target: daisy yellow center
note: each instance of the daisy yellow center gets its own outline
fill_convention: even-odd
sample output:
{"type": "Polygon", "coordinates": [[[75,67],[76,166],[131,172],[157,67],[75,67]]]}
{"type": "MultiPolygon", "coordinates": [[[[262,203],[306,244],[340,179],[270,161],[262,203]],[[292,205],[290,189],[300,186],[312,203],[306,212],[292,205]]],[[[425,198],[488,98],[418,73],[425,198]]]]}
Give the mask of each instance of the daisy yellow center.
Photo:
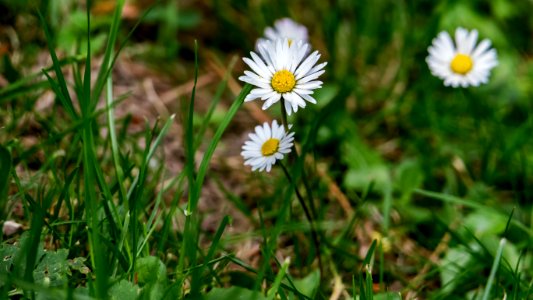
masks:
{"type": "Polygon", "coordinates": [[[473,62],[470,56],[463,54],[457,54],[451,62],[450,65],[452,71],[458,74],[464,75],[468,73],[472,68],[473,66],[473,62]]]}
{"type": "Polygon", "coordinates": [[[261,152],[263,156],[269,156],[277,152],[279,144],[279,140],[274,138],[270,138],[264,143],[263,144],[261,148],[261,152]]]}
{"type": "Polygon", "coordinates": [[[271,81],[271,85],[274,90],[279,93],[284,93],[288,92],[292,90],[296,84],[295,76],[290,71],[286,70],[281,70],[276,72],[273,76],[271,81]]]}

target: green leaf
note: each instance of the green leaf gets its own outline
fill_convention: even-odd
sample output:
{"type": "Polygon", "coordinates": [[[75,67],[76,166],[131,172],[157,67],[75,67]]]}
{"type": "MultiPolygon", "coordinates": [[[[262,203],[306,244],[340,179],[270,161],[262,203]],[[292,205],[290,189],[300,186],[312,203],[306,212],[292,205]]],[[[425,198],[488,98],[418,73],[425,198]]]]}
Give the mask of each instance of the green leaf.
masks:
{"type": "Polygon", "coordinates": [[[305,277],[301,279],[299,279],[293,280],[294,285],[299,292],[305,295],[310,298],[314,299],[320,284],[320,272],[319,270],[315,270],[315,271],[311,273],[305,277]]]}
{"type": "Polygon", "coordinates": [[[87,274],[91,272],[91,270],[85,265],[85,261],[88,260],[84,257],[77,257],[75,258],[67,261],[71,269],[75,270],[83,274],[87,274]]]}
{"type": "Polygon", "coordinates": [[[338,85],[333,83],[327,83],[329,84],[324,84],[324,86],[320,89],[319,89],[315,91],[314,96],[317,101],[317,107],[319,108],[323,108],[333,100],[335,96],[339,93],[339,89],[340,89],[338,85]]]}
{"type": "Polygon", "coordinates": [[[67,262],[68,250],[66,249],[60,249],[55,252],[46,252],[45,256],[33,272],[34,279],[35,283],[51,287],[62,286],[67,283],[67,274],[70,272],[69,265],[67,262]]]}
{"type": "Polygon", "coordinates": [[[456,248],[452,248],[447,251],[445,256],[441,262],[440,275],[441,280],[443,288],[442,287],[441,292],[445,293],[449,293],[454,289],[457,284],[456,279],[458,276],[471,260],[472,256],[465,247],[461,247],[456,248]]]}
{"type": "Polygon", "coordinates": [[[138,292],[139,288],[135,285],[132,283],[128,281],[123,279],[111,287],[109,291],[109,295],[111,300],[124,300],[137,299],[138,297],[138,292]]]}
{"type": "Polygon", "coordinates": [[[348,167],[343,183],[346,188],[350,190],[365,190],[372,182],[375,186],[375,190],[381,193],[385,193],[390,184],[389,169],[378,152],[369,147],[362,139],[357,131],[349,127],[346,131],[344,140],[341,146],[342,155],[342,159],[348,167]]]}
{"type": "MultiPolygon", "coordinates": [[[[31,247],[29,247],[32,242],[31,231],[26,231],[22,233],[19,241],[14,244],[14,247],[16,247],[16,252],[13,259],[14,275],[17,276],[24,276],[28,264],[27,259],[27,255],[31,255],[26,251],[31,247]]],[[[31,250],[36,252],[34,253],[30,254],[34,256],[34,261],[36,262],[40,261],[45,254],[44,247],[44,243],[42,240],[31,250]]],[[[31,276],[31,271],[34,270],[34,265],[32,264],[29,271],[31,276]]]]}
{"type": "Polygon", "coordinates": [[[374,295],[373,298],[375,300],[401,300],[402,298],[400,293],[398,292],[394,293],[392,292],[388,292],[386,293],[382,293],[374,295]]]}
{"type": "Polygon", "coordinates": [[[166,268],[162,261],[158,258],[153,256],[149,256],[147,257],[143,257],[138,259],[136,263],[137,278],[140,286],[157,283],[166,283],[166,268]]]}
{"type": "Polygon", "coordinates": [[[396,175],[395,186],[402,194],[402,200],[405,202],[409,200],[414,190],[421,187],[424,177],[422,170],[419,164],[416,160],[405,160],[400,164],[396,170],[396,175]]]}
{"type": "Polygon", "coordinates": [[[229,288],[214,288],[202,298],[205,300],[246,300],[250,299],[261,300],[266,300],[267,298],[262,294],[258,291],[254,291],[247,289],[239,287],[233,287],[229,288]]]}
{"type": "Polygon", "coordinates": [[[365,190],[371,183],[375,183],[376,190],[383,192],[387,184],[389,179],[388,172],[388,168],[383,165],[378,165],[366,168],[358,169],[352,169],[348,170],[345,176],[344,181],[344,185],[347,189],[354,190],[365,190]]]}
{"type": "MultiPolygon", "coordinates": [[[[11,273],[11,269],[14,262],[14,259],[16,255],[19,248],[13,245],[7,244],[4,244],[0,245],[0,275],[8,275],[11,273]]],[[[4,284],[1,280],[0,282],[0,286],[1,288],[4,284]]]]}
{"type": "Polygon", "coordinates": [[[494,234],[499,234],[503,232],[507,224],[507,220],[505,216],[488,209],[478,209],[467,216],[464,222],[465,226],[474,232],[477,236],[481,236],[487,234],[491,235],[494,234]]]}
{"type": "Polygon", "coordinates": [[[163,298],[166,287],[167,278],[166,275],[166,268],[163,262],[158,258],[153,256],[139,258],[136,262],[137,280],[142,289],[140,297],[143,299],[151,299],[155,300],[163,298]]]}

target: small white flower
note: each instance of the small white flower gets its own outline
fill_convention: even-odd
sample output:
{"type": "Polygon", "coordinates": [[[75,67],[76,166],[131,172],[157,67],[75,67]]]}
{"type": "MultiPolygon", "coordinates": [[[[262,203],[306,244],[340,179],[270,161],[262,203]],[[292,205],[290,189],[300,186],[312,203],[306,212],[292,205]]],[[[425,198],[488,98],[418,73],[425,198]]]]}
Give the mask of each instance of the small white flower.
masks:
{"type": "Polygon", "coordinates": [[[252,59],[247,58],[243,58],[244,62],[254,71],[244,71],[245,75],[238,79],[256,86],[244,100],[249,101],[259,98],[265,102],[262,107],[264,111],[283,97],[286,111],[290,115],[292,111],[296,112],[299,107],[304,108],[306,105],[306,101],[311,103],[316,104],[316,100],[311,96],[315,89],[322,87],[322,82],[316,80],[319,76],[325,72],[323,69],[327,62],[316,65],[320,55],[317,50],[307,56],[307,50],[311,47],[307,43],[300,41],[289,44],[287,39],[281,40],[279,39],[275,41],[266,41],[258,45],[258,49],[259,55],[254,52],[250,52],[252,59]]]}
{"type": "Polygon", "coordinates": [[[267,27],[264,32],[266,39],[273,41],[280,39],[287,39],[289,43],[302,40],[302,41],[307,42],[308,38],[308,32],[306,27],[300,24],[295,22],[289,18],[278,19],[274,24],[274,28],[270,27],[267,27]]]}
{"type": "Polygon", "coordinates": [[[287,133],[283,126],[278,124],[276,120],[274,120],[271,127],[266,121],[262,126],[255,126],[255,133],[250,133],[249,136],[250,140],[246,141],[242,148],[241,154],[245,160],[244,164],[252,166],[252,171],[260,170],[261,171],[265,170],[269,173],[276,160],[282,160],[285,154],[291,153],[291,147],[293,146],[294,134],[293,132],[287,133]]]}
{"type": "Polygon", "coordinates": [[[22,225],[14,221],[8,220],[4,222],[3,227],[3,234],[7,236],[10,236],[14,234],[19,231],[22,227],[22,225]]]}
{"type": "Polygon", "coordinates": [[[455,45],[450,35],[446,32],[440,32],[437,37],[433,39],[432,44],[428,49],[429,55],[426,59],[431,72],[435,76],[444,80],[444,86],[459,87],[478,86],[487,83],[491,69],[498,65],[497,54],[495,49],[491,48],[491,42],[486,38],[476,46],[478,35],[477,30],[469,31],[463,28],[457,28],[455,32],[455,45]]]}

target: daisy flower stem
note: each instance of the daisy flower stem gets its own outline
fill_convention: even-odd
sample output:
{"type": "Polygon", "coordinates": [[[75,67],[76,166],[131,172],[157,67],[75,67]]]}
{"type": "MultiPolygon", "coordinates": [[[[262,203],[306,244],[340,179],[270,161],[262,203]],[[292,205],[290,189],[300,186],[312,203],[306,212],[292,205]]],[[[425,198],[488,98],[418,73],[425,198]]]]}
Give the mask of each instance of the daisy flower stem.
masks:
{"type": "MultiPolygon", "coordinates": [[[[304,184],[304,186],[308,195],[308,201],[310,202],[311,212],[313,217],[316,217],[317,215],[315,207],[313,203],[312,195],[311,191],[312,191],[307,180],[307,178],[304,166],[304,162],[302,162],[302,180],[304,184]]],[[[282,122],[285,129],[288,133],[289,127],[288,129],[287,113],[284,107],[285,107],[285,101],[282,97],[281,102],[281,108],[282,122]]],[[[293,146],[294,150],[294,160],[298,161],[298,153],[296,147],[296,145],[293,146]]]]}
{"type": "Polygon", "coordinates": [[[298,189],[290,174],[284,164],[280,162],[280,165],[282,169],[290,184],[294,187],[295,193],[297,197],[299,202],[303,209],[307,219],[310,224],[311,230],[312,239],[316,249],[316,254],[318,261],[321,276],[324,274],[322,264],[321,258],[320,243],[314,221],[311,215],[308,207],[298,189]]]}
{"type": "Polygon", "coordinates": [[[282,123],[286,131],[288,132],[289,130],[287,118],[287,113],[285,107],[285,102],[284,98],[281,98],[281,105],[280,107],[281,109],[282,123]]]}

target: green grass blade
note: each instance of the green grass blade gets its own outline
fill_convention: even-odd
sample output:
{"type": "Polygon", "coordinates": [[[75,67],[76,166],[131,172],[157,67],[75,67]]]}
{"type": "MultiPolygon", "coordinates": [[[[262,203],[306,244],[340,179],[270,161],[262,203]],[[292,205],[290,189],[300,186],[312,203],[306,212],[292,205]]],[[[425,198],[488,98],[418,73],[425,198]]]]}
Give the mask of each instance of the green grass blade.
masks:
{"type": "MultiPolygon", "coordinates": [[[[122,234],[120,238],[119,242],[117,246],[117,251],[121,252],[124,246],[128,249],[125,250],[130,250],[129,247],[128,243],[126,241],[129,227],[130,217],[130,212],[126,210],[126,213],[124,217],[124,222],[122,226],[122,234]]],[[[129,256],[128,257],[129,261],[132,261],[133,257],[133,255],[131,255],[131,251],[125,251],[125,254],[129,256]]],[[[117,262],[115,262],[115,266],[113,274],[113,278],[115,276],[118,270],[117,266],[117,262]]]]}
{"type": "Polygon", "coordinates": [[[366,254],[365,258],[362,263],[362,267],[365,267],[366,265],[370,265],[371,263],[372,258],[374,254],[375,248],[377,244],[377,240],[373,240],[373,241],[366,254]]]}
{"type": "Polygon", "coordinates": [[[503,235],[503,237],[506,237],[512,220],[513,220],[514,210],[515,212],[515,207],[512,208],[514,209],[512,209],[510,214],[509,215],[506,225],[503,235]]]}
{"type": "MultiPolygon", "coordinates": [[[[193,132],[193,123],[194,109],[195,97],[198,74],[198,46],[195,40],[195,55],[194,82],[189,103],[186,124],[185,134],[185,138],[186,162],[186,172],[189,184],[189,191],[190,195],[194,195],[195,183],[195,159],[194,161],[195,154],[193,132]]],[[[189,210],[190,213],[193,210],[189,210]]]]}
{"type": "Polygon", "coordinates": [[[154,222],[157,223],[156,218],[159,219],[161,215],[159,213],[159,217],[157,217],[159,210],[163,197],[163,195],[166,190],[164,186],[164,176],[161,176],[160,185],[161,187],[156,197],[156,200],[151,214],[146,224],[146,227],[149,231],[152,230],[152,226],[154,225],[154,222]]]}
{"type": "MultiPolygon", "coordinates": [[[[89,0],[86,3],[87,32],[86,35],[87,47],[86,51],[87,55],[86,57],[84,74],[83,81],[83,97],[80,97],[79,102],[83,117],[93,112],[89,110],[91,97],[91,36],[91,23],[90,8],[91,4],[89,0]]],[[[80,88],[78,85],[78,89],[80,88]]]]}
{"type": "Polygon", "coordinates": [[[501,260],[503,252],[503,249],[506,243],[506,239],[503,237],[500,241],[498,249],[495,257],[493,263],[487,284],[485,288],[482,300],[488,300],[490,296],[490,291],[491,291],[494,280],[495,277],[498,270],[499,264],[501,260]]]}
{"type": "Polygon", "coordinates": [[[4,105],[11,100],[16,99],[29,94],[34,91],[38,91],[43,90],[51,85],[48,80],[40,80],[36,82],[19,88],[8,88],[12,85],[9,85],[0,91],[0,105],[4,105]]]}
{"type": "Polygon", "coordinates": [[[3,220],[4,218],[5,201],[7,196],[7,190],[9,182],[9,176],[11,172],[12,164],[12,160],[11,155],[8,149],[1,145],[0,146],[0,216],[3,220]]]}
{"type": "Polygon", "coordinates": [[[203,184],[209,165],[209,163],[218,143],[227,127],[243,103],[244,102],[244,98],[248,95],[252,88],[252,85],[246,84],[243,88],[241,92],[231,106],[228,111],[226,115],[217,129],[202,159],[198,172],[196,179],[194,194],[196,199],[192,199],[192,201],[189,205],[188,210],[190,213],[195,211],[198,199],[196,198],[199,196],[199,192],[203,184]]]}
{"type": "MultiPolygon", "coordinates": [[[[97,98],[101,93],[103,89],[105,81],[105,78],[109,77],[117,59],[122,50],[137,28],[146,17],[153,8],[154,6],[158,4],[160,0],[159,0],[147,9],[141,16],[119,46],[117,50],[112,57],[108,64],[102,64],[109,66],[102,75],[99,74],[97,78],[103,78],[100,83],[98,80],[93,88],[93,94],[92,92],[93,99],[92,104],[94,107],[98,103],[97,98]]],[[[113,18],[115,19],[116,12],[118,9],[118,5],[113,18]]],[[[111,36],[108,40],[108,44],[111,39],[111,36]]],[[[103,72],[101,69],[99,73],[103,72]]],[[[116,37],[114,37],[114,38],[116,42],[116,37]]]]}
{"type": "Polygon", "coordinates": [[[96,296],[103,299],[107,294],[107,264],[104,259],[104,252],[100,238],[100,221],[98,218],[98,200],[96,194],[95,188],[96,183],[94,179],[96,178],[94,166],[98,164],[97,160],[94,153],[94,145],[92,133],[91,122],[83,127],[83,171],[84,193],[85,202],[87,213],[87,218],[90,253],[92,263],[96,279],[96,296]]]}
{"type": "Polygon", "coordinates": [[[222,81],[219,84],[212,99],[211,98],[211,103],[209,108],[206,114],[203,119],[203,122],[198,130],[194,147],[195,151],[199,146],[204,138],[205,133],[209,125],[209,123],[216,108],[219,103],[226,88],[229,76],[231,75],[231,72],[237,60],[237,57],[233,57],[229,64],[226,72],[223,77],[222,81]]]}
{"type": "Polygon", "coordinates": [[[108,272],[107,264],[103,255],[104,251],[100,236],[100,221],[98,217],[98,199],[95,188],[96,185],[95,178],[97,178],[96,171],[99,165],[95,152],[95,146],[92,126],[94,121],[87,121],[87,119],[92,113],[90,106],[91,93],[90,88],[91,75],[90,40],[90,2],[88,1],[86,6],[87,14],[87,56],[82,88],[83,92],[83,99],[79,99],[83,117],[86,121],[83,124],[83,133],[82,137],[83,145],[83,171],[84,193],[88,229],[90,253],[95,275],[95,295],[100,298],[104,298],[107,294],[108,276],[108,272]]]}
{"type": "Polygon", "coordinates": [[[48,26],[44,18],[40,12],[38,12],[39,18],[43,27],[49,51],[53,62],[53,66],[58,82],[58,97],[63,96],[65,108],[67,112],[68,112],[72,119],[77,119],[77,114],[74,108],[72,100],[69,93],[66,81],[61,70],[61,66],[54,48],[53,38],[48,26]]]}
{"type": "Polygon", "coordinates": [[[185,267],[185,256],[189,261],[189,268],[193,268],[193,275],[191,281],[191,289],[193,297],[199,297],[198,291],[200,283],[199,272],[195,267],[196,263],[197,245],[198,232],[196,224],[198,219],[196,215],[191,216],[192,212],[191,205],[197,197],[195,193],[196,189],[195,184],[196,180],[195,175],[195,153],[193,133],[193,123],[195,96],[198,74],[198,46],[195,40],[194,58],[195,56],[194,67],[194,82],[188,107],[187,118],[185,124],[185,151],[186,155],[185,160],[186,165],[185,170],[188,182],[189,193],[188,206],[187,210],[185,211],[186,219],[183,235],[184,239],[182,246],[182,254],[179,260],[178,268],[178,272],[183,274],[181,279],[184,279],[183,271],[185,267]]]}
{"type": "Polygon", "coordinates": [[[91,110],[93,110],[97,103],[108,77],[110,76],[110,71],[113,68],[115,59],[111,60],[113,57],[114,51],[114,47],[117,37],[120,26],[122,11],[124,6],[125,0],[117,0],[116,3],[115,9],[113,14],[111,26],[109,32],[106,49],[104,55],[102,65],[98,73],[92,95],[90,99],[91,110]]]}
{"type": "Polygon", "coordinates": [[[170,208],[167,213],[160,233],[160,237],[157,242],[157,249],[160,253],[164,251],[164,247],[168,241],[168,237],[170,233],[173,219],[178,209],[179,201],[182,196],[184,188],[183,187],[185,180],[185,172],[182,172],[174,178],[170,186],[177,185],[173,199],[172,197],[170,208]]]}
{"type": "Polygon", "coordinates": [[[156,197],[155,203],[152,209],[152,212],[149,218],[144,227],[145,231],[144,238],[140,244],[139,248],[137,252],[137,256],[140,256],[145,246],[152,235],[157,228],[156,224],[157,225],[160,221],[162,217],[162,214],[158,214],[165,190],[164,185],[164,176],[161,176],[160,185],[161,187],[156,197]]]}
{"type": "Polygon", "coordinates": [[[43,73],[47,79],[50,86],[58,98],[61,103],[63,107],[73,120],[76,120],[77,116],[75,112],[70,108],[71,104],[69,102],[68,98],[64,96],[60,86],[47,72],[43,70],[43,73]]]}
{"type": "MultiPolygon", "coordinates": [[[[279,235],[283,232],[283,226],[286,224],[289,211],[291,204],[291,200],[294,194],[295,188],[294,181],[291,180],[282,199],[282,203],[278,213],[276,217],[276,222],[273,229],[270,232],[270,236],[268,242],[265,237],[263,253],[263,261],[261,266],[258,272],[258,275],[254,287],[254,291],[259,289],[266,274],[270,265],[270,258],[275,251],[275,250],[279,235]]],[[[261,224],[264,228],[264,223],[262,219],[261,220],[261,224]]]]}
{"type": "Polygon", "coordinates": [[[115,174],[117,178],[117,182],[119,194],[119,199],[121,203],[127,204],[126,197],[126,193],[124,185],[124,173],[122,167],[120,163],[120,152],[116,132],[116,128],[114,112],[113,97],[113,83],[112,76],[107,77],[106,102],[106,106],[108,126],[110,144],[111,146],[112,159],[113,161],[115,174]]]}
{"type": "Polygon", "coordinates": [[[139,236],[138,229],[138,212],[137,207],[142,195],[144,194],[145,182],[149,163],[159,145],[169,129],[176,115],[172,115],[165,123],[155,140],[150,144],[153,134],[153,132],[157,126],[157,122],[154,126],[154,129],[151,131],[147,129],[145,136],[146,146],[143,155],[143,160],[138,174],[134,179],[127,196],[128,197],[130,218],[131,234],[132,246],[131,244],[132,259],[131,264],[129,269],[130,275],[133,278],[135,272],[136,260],[140,253],[137,250],[140,245],[138,240],[139,236]]]}
{"type": "Polygon", "coordinates": [[[284,278],[287,272],[290,263],[290,259],[286,259],[283,263],[280,270],[277,275],[271,287],[267,293],[267,300],[273,300],[275,297],[277,292],[280,287],[282,279],[284,278]]]}
{"type": "MultiPolygon", "coordinates": [[[[445,202],[454,204],[463,205],[467,207],[488,210],[492,210],[498,214],[502,212],[496,211],[489,207],[472,201],[466,200],[450,195],[428,191],[419,189],[415,189],[415,193],[435,199],[445,202]]],[[[533,237],[533,230],[527,227],[522,223],[515,220],[511,219],[511,223],[521,229],[526,233],[533,237]]]]}
{"type": "MultiPolygon", "coordinates": [[[[3,104],[4,102],[36,90],[43,89],[48,86],[48,80],[42,80],[41,77],[43,75],[43,71],[48,73],[54,69],[54,64],[36,73],[30,74],[19,79],[0,89],[0,104],[3,104]]],[[[80,56],[71,56],[65,58],[58,61],[60,67],[81,62],[84,58],[80,56]]]]}
{"type": "MultiPolygon", "coordinates": [[[[205,263],[211,261],[214,256],[217,249],[222,235],[229,222],[229,218],[228,216],[224,216],[215,234],[212,239],[212,241],[207,254],[205,258],[204,259],[205,263]]],[[[207,266],[212,274],[216,274],[215,273],[211,265],[209,264],[204,263],[204,266],[207,266]]]]}
{"type": "MultiPolygon", "coordinates": [[[[182,244],[181,254],[185,254],[180,257],[180,261],[177,269],[177,273],[184,277],[185,257],[186,255],[191,263],[190,267],[194,267],[196,260],[197,248],[196,243],[198,235],[195,221],[197,218],[195,213],[200,194],[201,188],[206,175],[210,160],[225,130],[233,118],[244,101],[244,99],[251,90],[252,86],[248,84],[243,87],[241,92],[228,111],[225,117],[218,128],[207,149],[204,155],[198,171],[194,185],[190,191],[188,205],[185,213],[186,217],[184,233],[184,240],[182,244]]],[[[198,273],[196,271],[193,275],[193,283],[197,280],[198,273]]],[[[192,137],[187,141],[193,143],[192,137]]],[[[189,166],[189,172],[191,172],[190,165],[189,166]]]]}
{"type": "MultiPolygon", "coordinates": [[[[35,267],[37,260],[37,254],[39,249],[39,245],[41,240],[41,235],[44,224],[44,217],[45,219],[44,211],[36,202],[35,205],[32,205],[33,209],[33,215],[30,230],[30,235],[25,245],[23,245],[24,253],[26,258],[25,269],[23,279],[28,282],[33,282],[33,271],[35,267]]],[[[27,200],[30,200],[27,194],[27,200]]]]}
{"type": "Polygon", "coordinates": [[[373,298],[373,284],[372,275],[369,269],[367,268],[366,267],[365,276],[366,287],[365,289],[366,295],[366,299],[372,300],[373,298]]]}

